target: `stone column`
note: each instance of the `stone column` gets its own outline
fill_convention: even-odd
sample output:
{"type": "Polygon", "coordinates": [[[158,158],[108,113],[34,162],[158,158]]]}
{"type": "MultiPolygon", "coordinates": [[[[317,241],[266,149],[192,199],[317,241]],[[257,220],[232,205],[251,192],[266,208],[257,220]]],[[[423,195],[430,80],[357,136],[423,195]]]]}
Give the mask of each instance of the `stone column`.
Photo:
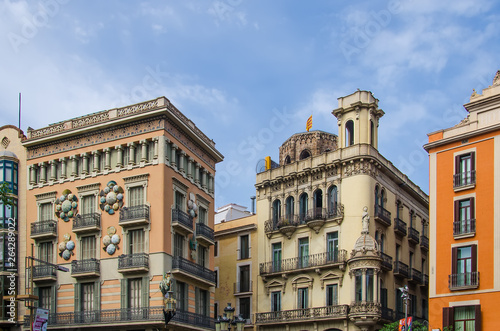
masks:
{"type": "Polygon", "coordinates": [[[46,183],[47,179],[46,178],[46,163],[44,162],[40,163],[38,165],[40,169],[40,183],[46,183]]]}
{"type": "Polygon", "coordinates": [[[195,163],[195,171],[194,175],[195,181],[196,184],[200,184],[200,181],[199,170],[201,166],[201,164],[197,163],[195,163]]]}
{"type": "Polygon", "coordinates": [[[89,166],[88,157],[88,153],[83,153],[79,156],[84,159],[83,160],[81,172],[82,174],[87,175],[88,173],[89,166]]]}
{"type": "Polygon", "coordinates": [[[177,168],[178,165],[176,163],[176,155],[178,148],[178,146],[176,144],[172,143],[171,146],[171,159],[170,161],[173,168],[177,168]]]}
{"type": "Polygon", "coordinates": [[[367,296],[366,281],[366,273],[367,269],[365,268],[363,268],[362,271],[362,292],[361,290],[362,296],[362,301],[366,301],[367,296]]]}
{"type": "Polygon", "coordinates": [[[59,160],[61,164],[61,178],[63,179],[67,178],[67,158],[65,157],[63,157],[59,159],[59,160]]]}
{"type": "Polygon", "coordinates": [[[120,145],[114,147],[118,151],[117,156],[117,167],[122,167],[123,165],[123,147],[120,145]]]}
{"type": "Polygon", "coordinates": [[[186,153],[182,150],[180,151],[179,164],[179,169],[181,173],[185,173],[185,167],[186,153]]]}
{"type": "Polygon", "coordinates": [[[379,290],[378,287],[379,282],[378,281],[378,276],[379,270],[375,269],[373,269],[374,273],[373,282],[373,289],[374,291],[373,296],[374,302],[379,302],[378,295],[379,290]]]}
{"type": "Polygon", "coordinates": [[[99,160],[100,152],[98,151],[92,151],[93,159],[93,167],[92,171],[95,172],[99,172],[99,160]]]}
{"type": "Polygon", "coordinates": [[[56,180],[57,174],[57,170],[56,165],[57,167],[57,161],[55,160],[51,160],[50,162],[49,160],[50,168],[50,180],[52,181],[56,180]]]}
{"type": "Polygon", "coordinates": [[[170,139],[166,138],[165,139],[165,144],[164,142],[165,150],[165,163],[166,165],[170,165],[171,163],[171,147],[170,149],[171,143],[170,139]]]}
{"type": "Polygon", "coordinates": [[[207,175],[208,171],[204,168],[202,170],[202,177],[201,182],[202,188],[206,190],[207,188],[207,175]]]}
{"type": "Polygon", "coordinates": [[[135,152],[136,144],[133,142],[129,143],[127,145],[129,148],[129,164],[134,165],[135,163],[135,152]]]}
{"type": "Polygon", "coordinates": [[[194,159],[192,157],[188,157],[187,170],[187,175],[188,179],[193,179],[193,165],[194,159]]]}
{"type": "Polygon", "coordinates": [[[141,149],[141,162],[146,162],[147,160],[147,148],[148,144],[147,140],[142,140],[140,141],[141,149]]]}
{"type": "Polygon", "coordinates": [[[31,165],[30,168],[30,183],[31,185],[35,185],[36,183],[36,167],[35,165],[31,165]]]}
{"type": "Polygon", "coordinates": [[[211,173],[209,173],[208,188],[209,193],[212,194],[214,193],[214,175],[211,173]]]}
{"type": "Polygon", "coordinates": [[[160,138],[157,137],[153,138],[154,145],[153,158],[154,159],[158,159],[159,151],[158,145],[159,141],[159,139],[160,138]]]}
{"type": "Polygon", "coordinates": [[[77,166],[78,158],[76,156],[72,155],[71,157],[70,155],[71,164],[72,162],[71,176],[73,176],[73,177],[77,175],[77,166]]]}
{"type": "Polygon", "coordinates": [[[111,159],[110,152],[111,152],[110,148],[104,148],[103,150],[105,154],[105,170],[110,170],[111,168],[111,159]]]}

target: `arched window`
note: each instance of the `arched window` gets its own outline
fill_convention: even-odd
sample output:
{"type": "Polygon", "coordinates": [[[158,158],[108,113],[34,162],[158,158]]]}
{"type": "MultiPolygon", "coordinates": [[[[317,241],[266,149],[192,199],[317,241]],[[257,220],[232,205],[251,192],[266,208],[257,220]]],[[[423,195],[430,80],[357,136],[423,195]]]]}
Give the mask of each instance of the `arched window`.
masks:
{"type": "Polygon", "coordinates": [[[301,153],[299,158],[300,160],[305,159],[311,156],[310,152],[307,150],[303,150],[301,153]]]}
{"type": "Polygon", "coordinates": [[[272,210],[273,222],[275,224],[277,224],[280,219],[281,215],[281,201],[278,199],[276,199],[273,203],[273,212],[272,210]]]}
{"type": "Polygon", "coordinates": [[[381,252],[384,252],[384,249],[385,235],[383,234],[380,235],[380,240],[379,244],[380,248],[379,248],[381,252]]]}
{"type": "Polygon", "coordinates": [[[290,196],[286,199],[286,219],[290,221],[293,219],[294,213],[294,197],[290,196]]]}
{"type": "Polygon", "coordinates": [[[385,207],[384,202],[385,204],[385,191],[383,190],[381,190],[380,197],[380,205],[383,209],[385,207]]]}
{"type": "Polygon", "coordinates": [[[290,156],[286,155],[288,156],[285,157],[284,164],[290,164],[291,163],[291,159],[290,156]]]}
{"type": "Polygon", "coordinates": [[[346,122],[345,127],[345,148],[354,144],[354,122],[351,120],[350,120],[346,122]]]}
{"type": "Polygon", "coordinates": [[[308,208],[308,194],[306,193],[304,193],[300,196],[299,201],[299,215],[300,221],[301,223],[305,222],[308,208]]]}
{"type": "Polygon", "coordinates": [[[312,216],[316,219],[317,218],[322,218],[322,202],[323,198],[322,195],[322,191],[321,189],[317,189],[314,193],[314,216],[312,216]]]}
{"type": "Polygon", "coordinates": [[[336,186],[331,186],[328,191],[328,212],[329,216],[332,216],[337,215],[337,207],[338,203],[337,188],[336,186]]]}
{"type": "Polygon", "coordinates": [[[375,188],[375,209],[377,210],[379,206],[379,188],[377,185],[375,188]]]}

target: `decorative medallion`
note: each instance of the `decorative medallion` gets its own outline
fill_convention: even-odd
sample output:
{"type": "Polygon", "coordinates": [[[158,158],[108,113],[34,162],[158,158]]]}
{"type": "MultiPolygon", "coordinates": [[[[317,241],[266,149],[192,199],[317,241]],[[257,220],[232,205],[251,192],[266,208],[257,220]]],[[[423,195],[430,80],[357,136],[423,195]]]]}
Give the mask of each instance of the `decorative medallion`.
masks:
{"type": "Polygon", "coordinates": [[[78,198],[68,189],[63,191],[63,195],[55,201],[55,215],[60,218],[65,222],[67,222],[72,218],[77,215],[78,202],[78,198]]]}
{"type": "Polygon", "coordinates": [[[123,196],[124,190],[114,181],[109,181],[104,189],[100,193],[100,206],[101,210],[105,211],[110,215],[112,215],[123,206],[123,196]]]}
{"type": "Polygon", "coordinates": [[[103,250],[110,255],[113,255],[118,247],[119,249],[118,245],[120,242],[120,237],[116,232],[116,228],[112,226],[111,226],[107,228],[107,232],[108,234],[103,237],[103,246],[104,244],[103,250]]]}
{"type": "Polygon", "coordinates": [[[72,255],[74,255],[73,251],[75,247],[75,242],[71,240],[71,234],[67,233],[63,235],[64,241],[60,243],[59,243],[58,247],[59,251],[59,256],[61,256],[64,260],[68,260],[70,259],[72,255]]]}

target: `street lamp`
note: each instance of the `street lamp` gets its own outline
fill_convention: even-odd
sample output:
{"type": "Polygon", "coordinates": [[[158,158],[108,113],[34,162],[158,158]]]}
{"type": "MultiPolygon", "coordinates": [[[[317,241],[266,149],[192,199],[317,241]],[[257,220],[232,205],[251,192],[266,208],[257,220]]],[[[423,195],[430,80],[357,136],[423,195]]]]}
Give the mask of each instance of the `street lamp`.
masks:
{"type": "Polygon", "coordinates": [[[405,308],[405,318],[404,323],[405,331],[407,327],[407,312],[409,296],[408,290],[408,286],[406,285],[403,287],[399,288],[399,289],[402,293],[402,295],[401,296],[404,302],[405,308]]]}
{"type": "Polygon", "coordinates": [[[164,304],[165,308],[163,310],[165,321],[165,325],[167,325],[171,319],[175,316],[176,312],[176,301],[174,297],[172,289],[173,289],[172,278],[170,272],[165,274],[163,279],[159,286],[161,291],[164,296],[164,304]]]}
{"type": "Polygon", "coordinates": [[[231,307],[231,303],[228,303],[228,307],[224,308],[224,312],[223,317],[219,316],[215,322],[216,331],[231,331],[231,325],[233,326],[233,330],[242,331],[244,327],[246,321],[241,315],[241,314],[235,317],[234,314],[235,308],[231,307]]]}

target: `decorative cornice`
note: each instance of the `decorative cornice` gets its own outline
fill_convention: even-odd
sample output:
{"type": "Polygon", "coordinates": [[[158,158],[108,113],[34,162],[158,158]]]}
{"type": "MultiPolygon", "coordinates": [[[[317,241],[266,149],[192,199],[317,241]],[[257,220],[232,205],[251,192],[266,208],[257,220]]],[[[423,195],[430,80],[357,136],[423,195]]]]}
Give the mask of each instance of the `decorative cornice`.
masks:
{"type": "Polygon", "coordinates": [[[180,181],[180,180],[175,177],[172,177],[173,184],[178,186],[182,188],[182,189],[186,191],[190,188],[185,184],[180,181]]]}
{"type": "Polygon", "coordinates": [[[147,181],[149,176],[149,173],[145,173],[147,174],[141,174],[127,177],[123,177],[124,183],[126,184],[130,183],[143,181],[147,181]]]}
{"type": "Polygon", "coordinates": [[[100,183],[94,183],[92,184],[88,184],[76,187],[79,192],[79,193],[83,192],[99,190],[100,186],[100,183]]]}
{"type": "Polygon", "coordinates": [[[35,196],[36,200],[40,200],[55,199],[57,195],[57,192],[55,191],[51,191],[53,192],[48,192],[39,194],[35,194],[35,196]]]}

